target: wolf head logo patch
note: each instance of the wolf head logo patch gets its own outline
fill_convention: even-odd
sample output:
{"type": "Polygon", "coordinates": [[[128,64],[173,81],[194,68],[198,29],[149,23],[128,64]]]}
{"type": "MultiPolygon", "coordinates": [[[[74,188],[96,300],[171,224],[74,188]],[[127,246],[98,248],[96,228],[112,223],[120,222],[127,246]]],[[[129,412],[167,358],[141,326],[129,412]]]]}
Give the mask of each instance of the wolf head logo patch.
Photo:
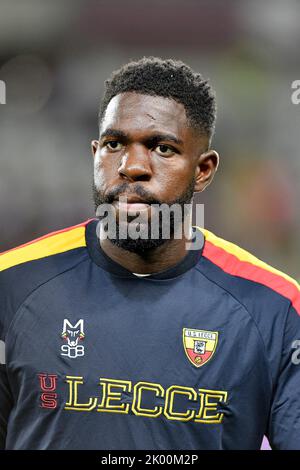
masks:
{"type": "Polygon", "coordinates": [[[83,340],[85,336],[84,331],[84,323],[83,319],[80,320],[73,326],[68,319],[64,319],[62,335],[60,336],[68,343],[61,346],[61,355],[70,357],[71,358],[75,358],[79,356],[84,356],[84,346],[78,343],[83,340]]]}
{"type": "Polygon", "coordinates": [[[185,328],[183,330],[183,344],[186,355],[191,363],[195,366],[199,368],[210,360],[215,352],[218,341],[218,332],[185,328]]]}

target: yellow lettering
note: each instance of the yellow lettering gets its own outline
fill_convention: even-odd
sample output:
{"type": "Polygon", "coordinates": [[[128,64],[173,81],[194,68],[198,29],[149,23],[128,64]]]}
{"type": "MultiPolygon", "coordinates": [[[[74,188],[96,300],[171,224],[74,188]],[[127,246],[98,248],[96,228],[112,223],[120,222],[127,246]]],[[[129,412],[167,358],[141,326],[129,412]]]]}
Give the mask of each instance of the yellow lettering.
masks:
{"type": "Polygon", "coordinates": [[[167,418],[171,420],[188,421],[192,420],[195,414],[195,410],[188,410],[185,412],[177,412],[173,410],[174,404],[174,399],[176,394],[182,395],[186,395],[190,400],[197,401],[197,393],[193,388],[180,386],[175,386],[175,385],[168,388],[166,392],[166,399],[165,403],[164,414],[167,418]]]}
{"type": "Polygon", "coordinates": [[[127,414],[129,411],[129,403],[114,404],[115,402],[120,403],[122,398],[122,393],[123,392],[131,392],[132,386],[131,381],[108,379],[101,378],[99,383],[102,387],[103,393],[101,402],[98,406],[97,411],[102,412],[109,412],[122,413],[127,414]],[[111,389],[121,389],[121,392],[116,392],[111,389]]]}
{"type": "Polygon", "coordinates": [[[219,412],[211,414],[212,412],[216,412],[219,402],[226,402],[227,398],[227,392],[223,391],[207,390],[203,389],[199,389],[202,404],[198,413],[195,417],[195,422],[210,423],[221,423],[223,418],[224,414],[219,412]]]}
{"type": "Polygon", "coordinates": [[[135,415],[145,416],[150,417],[158,417],[162,412],[162,406],[156,406],[152,409],[142,408],[141,404],[142,398],[142,394],[144,390],[154,391],[156,397],[164,397],[164,391],[163,387],[159,384],[144,382],[138,382],[134,387],[134,397],[132,406],[132,410],[135,415]]]}
{"type": "Polygon", "coordinates": [[[84,404],[82,403],[78,403],[78,384],[84,384],[83,377],[71,376],[66,376],[66,381],[69,386],[69,397],[66,403],[65,408],[67,410],[86,411],[90,411],[94,409],[97,405],[97,398],[90,398],[88,402],[84,404]]]}

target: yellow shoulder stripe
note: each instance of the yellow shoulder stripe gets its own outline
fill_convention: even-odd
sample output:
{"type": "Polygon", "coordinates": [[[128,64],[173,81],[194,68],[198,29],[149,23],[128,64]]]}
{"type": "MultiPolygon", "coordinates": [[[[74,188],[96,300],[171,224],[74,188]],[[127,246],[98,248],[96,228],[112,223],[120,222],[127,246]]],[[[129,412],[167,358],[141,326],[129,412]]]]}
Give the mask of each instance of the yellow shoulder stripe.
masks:
{"type": "Polygon", "coordinates": [[[274,268],[266,263],[257,258],[250,253],[236,245],[235,244],[218,237],[211,232],[203,228],[198,227],[204,235],[206,240],[216,247],[220,248],[229,254],[234,256],[240,261],[244,262],[249,263],[268,272],[272,273],[279,276],[289,282],[296,286],[300,292],[300,286],[298,282],[294,279],[283,272],[274,268]]]}
{"type": "Polygon", "coordinates": [[[46,236],[16,248],[3,253],[0,257],[0,271],[3,271],[11,267],[24,263],[64,252],[81,247],[86,246],[85,235],[85,226],[80,226],[75,228],[46,236]]]}

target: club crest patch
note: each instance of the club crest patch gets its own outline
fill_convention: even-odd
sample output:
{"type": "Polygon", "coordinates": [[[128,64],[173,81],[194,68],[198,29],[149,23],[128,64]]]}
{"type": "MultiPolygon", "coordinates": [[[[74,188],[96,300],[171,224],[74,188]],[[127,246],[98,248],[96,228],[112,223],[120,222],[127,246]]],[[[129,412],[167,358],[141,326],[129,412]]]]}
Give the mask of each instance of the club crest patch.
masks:
{"type": "Polygon", "coordinates": [[[183,343],[185,352],[190,362],[196,367],[200,367],[206,363],[211,359],[215,352],[218,341],[218,332],[209,331],[186,328],[183,328],[183,343]]]}

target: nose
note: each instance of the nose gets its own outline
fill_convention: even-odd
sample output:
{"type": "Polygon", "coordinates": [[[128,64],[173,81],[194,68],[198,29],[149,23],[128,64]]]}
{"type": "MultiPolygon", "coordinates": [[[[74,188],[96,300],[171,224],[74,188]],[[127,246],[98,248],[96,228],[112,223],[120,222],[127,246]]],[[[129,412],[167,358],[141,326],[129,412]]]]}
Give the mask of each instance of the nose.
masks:
{"type": "Polygon", "coordinates": [[[119,175],[131,181],[149,181],[152,175],[152,171],[150,159],[150,153],[147,148],[137,145],[132,145],[122,157],[121,165],[118,170],[119,175]]]}

